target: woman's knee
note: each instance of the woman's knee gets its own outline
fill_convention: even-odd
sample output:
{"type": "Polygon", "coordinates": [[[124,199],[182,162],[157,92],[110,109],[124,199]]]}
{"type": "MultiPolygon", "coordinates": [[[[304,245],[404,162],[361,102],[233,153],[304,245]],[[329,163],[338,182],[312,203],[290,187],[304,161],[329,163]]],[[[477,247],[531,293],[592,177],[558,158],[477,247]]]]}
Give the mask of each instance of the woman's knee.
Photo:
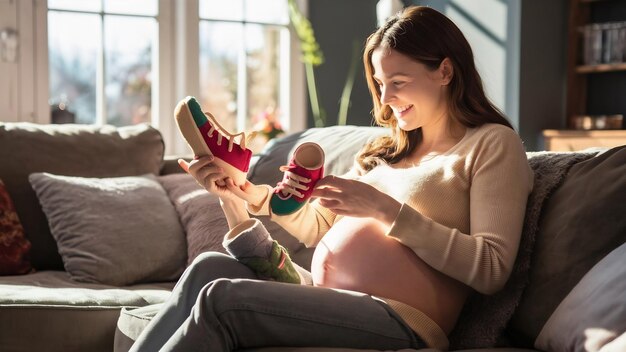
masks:
{"type": "Polygon", "coordinates": [[[221,278],[256,278],[255,273],[249,268],[232,257],[226,254],[214,251],[210,251],[202,253],[196,257],[190,265],[188,269],[190,275],[198,275],[205,276],[210,280],[221,278]]]}
{"type": "Polygon", "coordinates": [[[226,254],[220,252],[214,251],[206,251],[208,252],[203,252],[197,255],[189,266],[208,265],[203,263],[208,263],[209,266],[211,262],[224,260],[228,260],[228,258],[235,259],[226,254]]]}
{"type": "Polygon", "coordinates": [[[297,296],[304,288],[300,285],[281,282],[261,280],[236,278],[219,278],[204,286],[201,292],[200,296],[211,302],[212,305],[221,311],[226,310],[233,306],[255,306],[260,305],[264,306],[273,301],[282,306],[287,297],[291,295],[297,296]]]}

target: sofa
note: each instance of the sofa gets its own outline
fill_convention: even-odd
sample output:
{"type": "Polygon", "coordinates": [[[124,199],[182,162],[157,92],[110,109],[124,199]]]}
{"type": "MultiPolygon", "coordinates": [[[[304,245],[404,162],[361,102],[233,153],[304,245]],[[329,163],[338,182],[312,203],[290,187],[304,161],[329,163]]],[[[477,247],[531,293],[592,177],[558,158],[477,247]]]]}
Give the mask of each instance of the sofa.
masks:
{"type": "MultiPolygon", "coordinates": [[[[179,276],[196,255],[209,250],[225,252],[220,243],[227,227],[216,197],[201,190],[189,175],[182,173],[174,156],[165,156],[161,132],[147,125],[126,126],[40,125],[28,123],[0,123],[0,179],[12,207],[0,209],[5,216],[12,208],[19,219],[18,233],[23,233],[25,271],[0,276],[0,351],[126,351],[165,300],[179,276]]],[[[450,351],[626,351],[626,228],[626,146],[609,149],[595,149],[573,152],[527,152],[528,160],[535,173],[535,185],[529,200],[520,249],[510,278],[503,290],[491,296],[471,295],[450,338],[450,351]]],[[[315,140],[326,151],[325,174],[341,175],[351,166],[354,155],[369,140],[388,132],[377,127],[334,126],[310,129],[273,140],[253,158],[248,177],[255,184],[274,184],[282,178],[279,166],[285,164],[298,143],[315,140]]],[[[275,238],[284,245],[295,262],[308,270],[314,248],[307,248],[266,218],[260,217],[275,238]]],[[[248,346],[240,351],[353,351],[349,349],[283,346],[260,348],[248,346]]],[[[9,245],[0,225],[0,259],[9,245]]]]}

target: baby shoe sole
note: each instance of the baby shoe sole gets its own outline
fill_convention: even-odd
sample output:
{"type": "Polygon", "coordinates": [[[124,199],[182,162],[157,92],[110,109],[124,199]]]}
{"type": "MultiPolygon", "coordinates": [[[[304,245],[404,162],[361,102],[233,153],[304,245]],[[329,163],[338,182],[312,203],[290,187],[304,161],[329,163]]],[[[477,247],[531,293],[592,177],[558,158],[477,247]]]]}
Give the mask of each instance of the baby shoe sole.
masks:
{"type": "Polygon", "coordinates": [[[190,109],[187,103],[190,97],[180,100],[175,109],[175,118],[179,129],[184,138],[196,156],[214,156],[214,163],[219,167],[223,169],[225,174],[233,179],[235,185],[240,186],[244,185],[246,181],[246,173],[231,165],[213,154],[204,140],[200,131],[196,124],[190,109]]]}

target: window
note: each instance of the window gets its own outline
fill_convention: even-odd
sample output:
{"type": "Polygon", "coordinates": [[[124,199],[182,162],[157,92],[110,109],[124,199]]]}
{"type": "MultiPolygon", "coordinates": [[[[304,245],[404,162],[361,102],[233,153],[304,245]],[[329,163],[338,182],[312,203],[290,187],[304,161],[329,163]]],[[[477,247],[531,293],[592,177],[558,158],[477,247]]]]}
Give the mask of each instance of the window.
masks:
{"type": "Polygon", "coordinates": [[[126,125],[152,121],[152,103],[153,56],[158,30],[156,17],[158,9],[158,0],[136,0],[132,1],[114,0],[48,0],[48,35],[50,103],[52,108],[51,122],[69,122],[126,125]]]}
{"type": "Polygon", "coordinates": [[[289,52],[290,45],[287,0],[232,0],[228,1],[216,0],[200,0],[199,6],[200,22],[199,31],[200,51],[200,98],[202,106],[213,114],[223,126],[232,131],[239,130],[250,130],[253,126],[256,117],[265,112],[271,112],[279,116],[288,106],[289,96],[287,86],[289,71],[289,52]]]}
{"type": "MultiPolygon", "coordinates": [[[[187,154],[189,149],[177,130],[172,114],[178,101],[189,94],[198,97],[204,109],[213,113],[223,125],[233,131],[249,131],[260,113],[273,109],[286,131],[293,132],[306,128],[306,98],[303,66],[300,62],[298,39],[289,26],[287,0],[33,0],[33,17],[25,13],[19,20],[35,27],[43,23],[43,30],[35,29],[34,89],[39,89],[35,101],[37,122],[128,125],[147,121],[162,132],[168,154],[187,154]]],[[[296,0],[302,9],[307,9],[307,0],[296,0]]]]}

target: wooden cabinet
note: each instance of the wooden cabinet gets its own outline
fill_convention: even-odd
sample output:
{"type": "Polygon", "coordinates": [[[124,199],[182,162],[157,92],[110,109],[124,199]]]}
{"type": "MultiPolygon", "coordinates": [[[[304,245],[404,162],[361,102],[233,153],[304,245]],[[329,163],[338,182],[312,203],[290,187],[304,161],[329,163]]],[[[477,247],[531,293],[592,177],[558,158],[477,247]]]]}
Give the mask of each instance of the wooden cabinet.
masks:
{"type": "Polygon", "coordinates": [[[616,0],[570,0],[568,24],[566,78],[565,126],[567,130],[558,131],[554,130],[545,130],[543,134],[545,150],[576,150],[596,146],[609,146],[626,144],[626,132],[623,121],[621,130],[597,130],[591,131],[577,130],[576,116],[589,115],[614,115],[619,114],[626,115],[626,57],[620,62],[585,65],[583,58],[583,35],[580,28],[588,24],[626,21],[626,1],[616,0]]]}
{"type": "Polygon", "coordinates": [[[592,131],[572,130],[543,130],[544,146],[546,150],[555,151],[577,151],[593,147],[601,147],[610,148],[626,144],[626,130],[596,130],[592,131]]]}

